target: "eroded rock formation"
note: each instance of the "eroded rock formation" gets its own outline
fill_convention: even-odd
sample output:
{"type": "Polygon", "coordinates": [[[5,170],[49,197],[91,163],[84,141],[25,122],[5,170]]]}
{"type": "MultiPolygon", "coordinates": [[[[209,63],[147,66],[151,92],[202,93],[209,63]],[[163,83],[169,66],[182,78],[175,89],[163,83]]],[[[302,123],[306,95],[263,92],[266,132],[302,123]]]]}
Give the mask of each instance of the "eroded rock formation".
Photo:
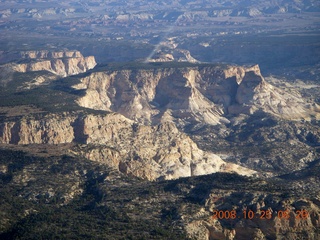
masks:
{"type": "Polygon", "coordinates": [[[246,67],[234,66],[223,66],[219,65],[210,67],[196,67],[128,70],[95,72],[79,80],[82,82],[74,86],[75,89],[86,89],[86,95],[78,99],[79,105],[87,108],[116,111],[131,119],[144,123],[151,123],[155,124],[165,121],[173,121],[179,125],[194,124],[199,122],[212,125],[228,122],[226,114],[251,114],[260,110],[277,116],[281,118],[293,120],[307,120],[320,118],[320,107],[316,104],[305,103],[301,96],[294,95],[267,83],[261,74],[258,65],[246,67]]]}
{"type": "Polygon", "coordinates": [[[94,161],[98,161],[127,174],[151,180],[162,179],[170,179],[207,174],[217,172],[236,172],[240,174],[249,175],[255,174],[256,172],[234,164],[224,162],[220,157],[210,152],[205,152],[199,149],[195,143],[185,134],[179,131],[173,123],[167,122],[154,126],[147,126],[139,125],[119,114],[113,113],[105,115],[95,115],[91,114],[85,115],[69,114],[66,113],[62,114],[50,114],[36,118],[24,118],[17,120],[0,123],[0,143],[11,144],[50,144],[75,143],[86,144],[87,147],[78,148],[71,151],[94,161]]]}
{"type": "MultiPolygon", "coordinates": [[[[181,132],[182,128],[198,125],[223,125],[229,123],[230,116],[241,114],[251,114],[257,111],[267,112],[281,118],[297,120],[319,118],[319,108],[316,104],[306,103],[301,97],[289,93],[266,82],[262,76],[257,65],[247,67],[220,65],[197,65],[185,67],[156,67],[152,68],[148,67],[134,68],[115,70],[94,71],[79,79],[78,83],[72,86],[75,90],[83,90],[84,94],[76,97],[76,102],[82,107],[113,112],[109,114],[84,114],[79,112],[36,115],[32,115],[2,122],[0,128],[0,142],[8,144],[50,144],[77,143],[89,145],[78,149],[74,151],[94,161],[103,162],[129,175],[133,175],[152,180],[163,178],[167,179],[206,174],[219,171],[234,172],[251,175],[255,173],[238,165],[226,163],[220,157],[209,151],[203,151],[185,134],[181,132]]],[[[52,56],[59,61],[61,56],[79,56],[79,52],[61,53],[47,53],[29,52],[25,57],[32,58],[38,58],[52,56]]],[[[221,135],[225,134],[226,128],[221,128],[221,135]]],[[[71,57],[67,59],[73,62],[75,58],[71,57]]]]}
{"type": "Polygon", "coordinates": [[[21,52],[20,54],[24,62],[20,63],[11,63],[6,65],[14,71],[21,72],[47,71],[62,77],[79,74],[91,69],[96,66],[95,58],[92,56],[85,57],[78,51],[60,51],[56,52],[43,50],[45,51],[31,51],[21,52]]]}

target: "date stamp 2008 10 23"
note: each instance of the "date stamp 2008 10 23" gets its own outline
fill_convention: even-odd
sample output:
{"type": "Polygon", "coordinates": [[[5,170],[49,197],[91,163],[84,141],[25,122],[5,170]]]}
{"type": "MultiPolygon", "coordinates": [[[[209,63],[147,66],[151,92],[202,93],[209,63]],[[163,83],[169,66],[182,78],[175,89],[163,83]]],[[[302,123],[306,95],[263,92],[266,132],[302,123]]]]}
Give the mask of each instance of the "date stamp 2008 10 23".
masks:
{"type": "Polygon", "coordinates": [[[277,217],[280,219],[288,219],[292,217],[296,219],[304,220],[308,218],[309,217],[309,213],[306,209],[302,209],[300,210],[296,210],[292,212],[288,210],[281,210],[274,212],[270,210],[261,210],[257,213],[251,210],[244,210],[239,214],[237,214],[236,210],[213,210],[213,214],[212,218],[215,219],[264,219],[269,220],[273,218],[273,217],[277,217]],[[290,214],[293,213],[295,214],[290,214]]]}

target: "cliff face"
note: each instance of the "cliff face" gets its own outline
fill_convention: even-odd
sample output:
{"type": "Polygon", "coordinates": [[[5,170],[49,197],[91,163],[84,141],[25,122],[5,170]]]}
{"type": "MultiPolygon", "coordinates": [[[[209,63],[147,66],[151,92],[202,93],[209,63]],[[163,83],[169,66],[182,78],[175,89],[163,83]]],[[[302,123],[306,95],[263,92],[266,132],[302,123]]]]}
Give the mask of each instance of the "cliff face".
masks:
{"type": "MultiPolygon", "coordinates": [[[[166,69],[138,70],[126,70],[120,71],[98,72],[94,73],[80,80],[80,84],[73,86],[77,89],[86,89],[86,95],[78,100],[79,105],[88,108],[109,110],[121,113],[131,119],[144,123],[152,123],[156,124],[160,122],[171,120],[176,122],[180,119],[188,123],[202,122],[214,125],[220,122],[229,122],[222,115],[224,112],[224,108],[210,100],[210,89],[204,90],[210,85],[210,81],[215,76],[208,76],[211,72],[206,73],[204,68],[204,73],[209,80],[208,82],[204,82],[202,74],[197,68],[192,68],[172,69],[168,68],[166,69]]],[[[224,96],[220,93],[213,96],[218,100],[223,101],[224,96]]]]}
{"type": "Polygon", "coordinates": [[[236,101],[236,105],[232,105],[228,108],[230,113],[255,112],[253,111],[260,110],[270,113],[284,119],[292,120],[305,119],[303,120],[320,119],[320,107],[316,104],[309,104],[299,95],[293,95],[266,82],[258,70],[257,69],[245,73],[240,83],[235,97],[236,101]]]}
{"type": "Polygon", "coordinates": [[[63,77],[71,75],[74,75],[85,72],[95,67],[96,65],[95,59],[93,56],[85,57],[78,51],[61,51],[57,52],[43,51],[26,51],[26,52],[20,52],[22,59],[25,59],[26,63],[10,64],[9,65],[14,71],[21,72],[46,71],[48,71],[59,76],[63,77]]]}
{"type": "Polygon", "coordinates": [[[118,130],[129,126],[133,122],[118,114],[102,116],[94,115],[79,115],[75,113],[61,113],[59,114],[48,114],[36,117],[24,117],[10,121],[10,120],[2,122],[0,126],[0,143],[11,144],[58,144],[76,142],[87,144],[88,143],[103,143],[117,139],[119,136],[118,130]],[[115,138],[110,137],[115,135],[115,138]],[[105,128],[101,128],[102,125],[105,128]]]}
{"type": "Polygon", "coordinates": [[[229,66],[203,67],[190,67],[173,69],[171,68],[144,70],[144,69],[96,72],[79,80],[82,82],[74,86],[75,89],[86,89],[86,95],[78,99],[78,105],[89,108],[116,111],[131,119],[144,123],[157,123],[165,121],[173,121],[178,124],[203,123],[212,125],[227,123],[226,114],[251,114],[258,110],[270,113],[281,118],[294,120],[319,118],[320,109],[318,105],[306,103],[301,97],[286,92],[266,82],[261,74],[258,64],[250,67],[229,66]]]}
{"type": "MultiPolygon", "coordinates": [[[[214,66],[195,66],[175,68],[140,68],[120,70],[95,71],[79,79],[79,83],[72,88],[84,90],[84,94],[76,100],[80,106],[99,110],[106,110],[114,113],[104,115],[83,114],[78,113],[68,114],[45,114],[38,118],[31,115],[14,120],[4,120],[0,126],[0,143],[13,144],[46,144],[79,143],[90,145],[73,151],[95,161],[103,162],[127,174],[152,180],[162,178],[168,179],[205,174],[219,171],[236,172],[250,175],[254,172],[234,164],[226,163],[218,156],[208,151],[203,151],[185,134],[179,130],[192,126],[215,125],[229,123],[230,114],[250,114],[256,111],[264,111],[282,118],[308,120],[319,117],[319,107],[315,104],[305,103],[302,98],[288,93],[266,82],[262,76],[257,65],[249,67],[224,66],[220,65],[214,66]]],[[[232,131],[225,126],[219,129],[217,134],[223,139],[232,131]]],[[[220,145],[215,136],[205,133],[204,141],[220,145]]],[[[30,53],[28,57],[39,57],[38,53],[30,53]]],[[[201,143],[201,138],[194,138],[197,143],[201,143]]],[[[73,57],[67,60],[73,63],[73,57]]],[[[58,57],[53,61],[61,61],[58,57]]],[[[216,147],[212,145],[209,149],[216,147]]]]}
{"type": "Polygon", "coordinates": [[[28,118],[23,118],[17,121],[12,121],[4,122],[0,124],[0,142],[7,144],[55,144],[66,143],[71,142],[74,138],[74,132],[72,126],[72,122],[74,121],[74,117],[68,116],[53,115],[49,114],[42,119],[37,120],[28,118]]]}
{"type": "MultiPolygon", "coordinates": [[[[12,184],[7,188],[11,195],[7,199],[23,198],[29,201],[60,206],[83,194],[96,194],[99,211],[104,207],[128,213],[125,220],[145,219],[148,213],[162,222],[165,217],[171,220],[170,224],[185,230],[192,239],[319,239],[320,208],[317,165],[319,136],[319,127],[311,122],[278,121],[276,117],[266,114],[247,116],[257,111],[267,112],[278,117],[292,119],[310,119],[318,117],[318,106],[304,101],[299,95],[289,93],[268,83],[262,76],[257,65],[249,67],[195,65],[190,67],[170,68],[150,68],[151,64],[146,64],[147,68],[95,71],[72,78],[73,89],[82,89],[83,96],[77,95],[78,91],[63,91],[63,86],[68,86],[70,78],[62,79],[58,82],[58,92],[55,83],[49,86],[33,87],[31,97],[44,93],[49,88],[44,104],[23,106],[25,97],[30,97],[28,89],[14,88],[12,97],[6,102],[8,95],[0,96],[5,103],[0,108],[0,144],[6,148],[17,149],[17,155],[8,154],[0,159],[0,181],[12,184]],[[212,219],[215,210],[228,211],[236,210],[236,219],[212,219]],[[27,162],[19,151],[27,150],[45,157],[35,161],[31,156],[27,162]],[[194,176],[207,175],[202,177],[187,178],[175,181],[145,182],[126,176],[134,176],[152,181],[194,176]],[[251,176],[265,176],[264,180],[223,173],[208,175],[217,172],[228,172],[251,176]],[[74,99],[82,107],[110,111],[110,113],[86,110],[74,104],[68,105],[74,99]],[[297,217],[300,210],[306,210],[310,216],[302,220],[297,217]],[[252,210],[256,217],[249,219],[242,214],[244,210],[252,210]],[[297,171],[291,176],[279,176],[278,171],[297,171]],[[288,219],[277,213],[281,211],[289,211],[288,219]],[[11,107],[11,100],[19,102],[22,106],[11,107]],[[43,112],[47,109],[54,109],[54,113],[43,112]],[[261,215],[268,210],[272,216],[261,215]],[[159,208],[154,205],[159,203],[166,206],[159,208]],[[131,194],[135,186],[137,195],[131,194]],[[46,158],[51,165],[42,162],[46,158]],[[59,193],[61,185],[66,189],[59,193]],[[12,187],[17,188],[17,192],[12,191],[12,187]],[[276,174],[278,178],[270,178],[276,174]],[[185,130],[190,136],[180,130],[185,130]]],[[[29,69],[50,68],[52,60],[64,66],[70,65],[70,73],[76,71],[77,54],[69,54],[66,59],[59,52],[49,61],[45,53],[27,53],[26,58],[43,59],[29,69]]],[[[47,80],[39,74],[28,74],[37,77],[37,84],[42,84],[47,80]]],[[[9,88],[10,82],[6,82],[3,89],[9,88]]]]}
{"type": "Polygon", "coordinates": [[[171,179],[212,173],[221,171],[230,172],[234,171],[246,175],[251,175],[256,172],[239,166],[234,164],[224,162],[220,157],[212,153],[200,150],[194,142],[186,135],[180,132],[173,123],[165,123],[154,126],[145,126],[139,125],[119,114],[97,115],[87,115],[81,116],[74,114],[49,114],[38,119],[32,118],[23,118],[17,121],[13,121],[3,122],[0,126],[0,143],[11,144],[48,144],[77,143],[88,144],[88,146],[76,149],[70,152],[82,155],[91,160],[101,162],[126,174],[135,176],[151,180],[162,179],[171,179]]]}

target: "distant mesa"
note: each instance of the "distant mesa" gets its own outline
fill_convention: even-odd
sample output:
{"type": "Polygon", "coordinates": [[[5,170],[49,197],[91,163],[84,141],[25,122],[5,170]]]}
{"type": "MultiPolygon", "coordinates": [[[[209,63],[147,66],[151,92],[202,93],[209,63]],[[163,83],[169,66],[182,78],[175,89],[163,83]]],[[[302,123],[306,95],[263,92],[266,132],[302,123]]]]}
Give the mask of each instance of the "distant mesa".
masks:
{"type": "Polygon", "coordinates": [[[43,50],[39,51],[22,51],[20,52],[21,58],[26,59],[42,59],[61,58],[81,58],[84,56],[78,51],[71,51],[67,50],[63,51],[54,51],[43,50]]]}
{"type": "Polygon", "coordinates": [[[188,50],[175,48],[176,49],[168,49],[167,51],[163,51],[159,50],[159,51],[154,53],[153,55],[148,58],[147,58],[145,62],[168,62],[173,61],[178,62],[182,62],[199,63],[199,61],[193,57],[192,56],[190,52],[188,50]]]}
{"type": "Polygon", "coordinates": [[[17,62],[8,63],[6,66],[17,72],[22,72],[47,71],[56,75],[63,77],[74,75],[85,72],[95,67],[97,63],[96,62],[94,56],[85,57],[78,51],[71,51],[67,50],[61,51],[52,51],[42,50],[40,51],[23,51],[15,54],[20,56],[20,60],[17,62]]]}

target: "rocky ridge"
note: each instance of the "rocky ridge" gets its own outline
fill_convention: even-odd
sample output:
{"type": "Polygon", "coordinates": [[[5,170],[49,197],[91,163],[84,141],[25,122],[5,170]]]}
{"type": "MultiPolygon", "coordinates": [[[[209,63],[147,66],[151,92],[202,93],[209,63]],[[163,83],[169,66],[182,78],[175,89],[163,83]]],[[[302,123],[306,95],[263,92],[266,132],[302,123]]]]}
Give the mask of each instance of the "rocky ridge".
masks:
{"type": "MultiPolygon", "coordinates": [[[[171,44],[170,41],[167,47],[169,47],[166,51],[158,50],[160,51],[154,53],[154,55],[149,57],[145,62],[168,62],[172,61],[179,62],[184,62],[199,63],[199,61],[193,57],[189,51],[184,49],[180,49],[176,48],[175,44],[171,44]]],[[[162,44],[166,45],[165,43],[162,44]]]]}
{"type": "Polygon", "coordinates": [[[25,60],[19,61],[22,63],[9,63],[4,66],[9,67],[13,71],[25,73],[26,72],[43,71],[47,71],[61,77],[64,77],[77,74],[86,72],[88,70],[92,69],[96,66],[96,62],[93,56],[84,57],[79,51],[56,51],[58,52],[42,50],[44,51],[26,51],[20,52],[20,57],[25,60]]]}
{"type": "Polygon", "coordinates": [[[320,107],[314,103],[305,103],[301,96],[288,93],[268,83],[262,76],[258,65],[248,67],[232,66],[170,68],[111,71],[98,71],[80,79],[81,83],[72,86],[76,89],[86,90],[86,94],[77,101],[79,105],[88,108],[118,112],[131,119],[142,123],[155,124],[165,121],[172,121],[179,125],[202,123],[212,125],[230,122],[226,117],[230,114],[237,115],[242,113],[247,114],[252,114],[257,111],[263,111],[284,119],[293,120],[304,120],[319,119],[320,107]]]}
{"type": "Polygon", "coordinates": [[[0,143],[7,144],[57,144],[72,143],[86,144],[87,147],[74,148],[69,153],[84,156],[88,159],[100,162],[127,174],[151,180],[155,180],[160,178],[169,179],[207,174],[220,171],[230,172],[234,171],[240,174],[251,175],[256,172],[242,167],[238,165],[224,162],[220,157],[212,153],[200,150],[194,142],[185,134],[180,132],[173,123],[164,123],[153,127],[139,125],[119,114],[108,114],[104,116],[96,115],[86,115],[82,116],[64,113],[65,114],[50,114],[42,116],[38,119],[27,117],[19,120],[4,122],[0,124],[0,143]]]}
{"type": "MultiPolygon", "coordinates": [[[[5,201],[15,200],[28,204],[17,210],[12,206],[2,212],[10,218],[1,220],[0,230],[6,235],[17,230],[13,222],[22,219],[37,219],[36,226],[42,226],[45,218],[59,232],[61,228],[57,221],[42,217],[46,210],[28,207],[32,203],[38,206],[43,204],[64,216],[64,205],[78,215],[80,198],[84,201],[81,209],[89,209],[90,214],[102,211],[101,217],[112,216],[111,223],[119,222],[123,230],[123,221],[169,221],[176,232],[185,231],[188,237],[198,239],[265,239],[269,238],[296,239],[319,239],[319,195],[317,166],[319,135],[318,119],[319,107],[311,101],[307,102],[297,93],[273,86],[263,78],[258,65],[244,67],[224,65],[176,65],[172,63],[164,67],[161,62],[150,64],[126,66],[115,69],[99,67],[85,74],[53,81],[48,86],[41,82],[31,90],[32,97],[46,89],[58,93],[49,96],[50,105],[55,112],[46,111],[38,106],[0,107],[0,143],[3,148],[10,148],[17,151],[2,151],[0,170],[0,179],[4,184],[5,201]],[[239,217],[235,219],[213,219],[214,210],[230,211],[234,209],[239,217]],[[282,173],[303,169],[295,174],[285,176],[283,181],[271,177],[278,173],[276,168],[284,169],[282,173]],[[244,219],[243,213],[245,209],[254,211],[256,219],[244,219]],[[77,110],[68,111],[70,100],[78,102],[77,110]],[[309,216],[304,219],[297,219],[300,210],[308,211],[309,216]],[[288,219],[279,218],[278,211],[290,212],[288,219]],[[283,161],[282,156],[292,151],[289,162],[283,161]],[[271,211],[270,219],[262,217],[263,211],[271,211]],[[113,217],[116,212],[127,213],[121,218],[113,217]],[[20,149],[28,149],[30,156],[22,154],[20,149]],[[64,111],[56,110],[59,104],[64,106],[64,111]],[[230,172],[255,177],[250,179],[230,172]],[[293,149],[304,150],[296,156],[293,149]],[[35,151],[45,159],[33,156],[35,151]],[[57,102],[52,96],[63,99],[57,102]],[[261,175],[269,178],[260,179],[261,175]],[[12,194],[12,186],[16,192],[12,194]]],[[[26,223],[23,236],[45,230],[41,227],[30,228],[26,223]]],[[[17,96],[26,96],[30,89],[14,88],[15,84],[11,89],[17,96]]],[[[28,53],[27,58],[46,58],[49,54],[28,53]]],[[[4,89],[11,87],[8,81],[4,89]]]]}
{"type": "MultiPolygon", "coordinates": [[[[6,117],[0,126],[0,142],[6,144],[53,144],[76,143],[85,145],[69,151],[73,154],[78,154],[94,161],[102,162],[127,174],[152,180],[161,179],[169,179],[206,174],[220,171],[233,172],[248,175],[257,174],[253,171],[243,168],[237,153],[225,152],[224,159],[234,163],[227,163],[214,153],[212,149],[226,149],[229,145],[225,138],[234,139],[234,143],[239,142],[238,136],[250,130],[244,125],[248,116],[263,112],[278,118],[294,120],[313,120],[319,118],[319,107],[313,103],[306,103],[299,96],[289,93],[268,83],[262,76],[258,65],[244,67],[224,65],[201,65],[186,64],[170,67],[154,65],[151,63],[133,67],[125,66],[120,70],[111,70],[102,66],[80,77],[67,78],[55,81],[65,85],[53,89],[71,89],[73,98],[67,101],[76,101],[82,107],[114,113],[85,113],[80,110],[71,112],[32,114],[25,116],[6,117]],[[202,134],[188,137],[182,131],[203,126],[218,126],[219,130],[209,131],[202,134]],[[221,139],[221,143],[216,141],[215,133],[221,139]]],[[[298,169],[313,161],[317,155],[314,150],[312,155],[307,153],[308,159],[292,167],[285,163],[279,165],[286,166],[284,173],[288,169],[298,169]]],[[[252,139],[261,138],[268,139],[276,134],[263,133],[246,134],[252,139]]],[[[264,175],[272,175],[270,163],[258,160],[264,167],[264,175]]],[[[49,53],[32,52],[25,55],[29,58],[47,57],[49,53]]],[[[249,159],[247,167],[256,166],[257,159],[249,159]]],[[[271,131],[275,120],[265,121],[271,131]]],[[[286,136],[281,133],[278,138],[286,142],[286,136]]],[[[305,158],[304,154],[295,154],[301,158],[305,158]]],[[[303,147],[303,143],[295,146],[303,147]]],[[[312,134],[316,135],[316,128],[312,134]]]]}
{"type": "MultiPolygon", "coordinates": [[[[194,5],[197,6],[198,2],[196,1],[190,1],[186,8],[184,1],[160,1],[151,4],[152,8],[162,10],[168,5],[169,6],[173,5],[180,8],[186,10],[180,17],[184,20],[204,18],[210,16],[210,17],[233,16],[241,16],[254,17],[264,14],[270,14],[297,13],[315,11],[319,11],[319,5],[315,0],[303,1],[289,1],[281,0],[270,2],[257,1],[253,3],[246,1],[239,1],[240,3],[233,1],[216,1],[204,2],[203,5],[204,10],[198,10],[197,8],[192,12],[186,11],[194,5]]],[[[96,5],[81,6],[80,4],[76,9],[74,1],[72,1],[68,4],[61,4],[55,1],[50,1],[55,3],[54,7],[49,6],[46,8],[40,7],[38,8],[32,5],[26,8],[27,0],[22,6],[18,7],[6,8],[0,10],[0,18],[7,18],[13,15],[21,15],[22,17],[43,18],[49,18],[73,15],[82,12],[92,12],[97,11],[96,5]]],[[[119,21],[147,20],[154,19],[168,18],[167,14],[163,14],[163,16],[159,16],[156,14],[145,11],[134,11],[129,13],[120,11],[115,14],[104,14],[101,16],[105,19],[113,19],[119,21]]],[[[112,3],[106,2],[99,2],[97,6],[101,8],[105,8],[109,10],[113,7],[112,3]]],[[[135,1],[127,1],[123,7],[132,7],[137,8],[135,1]]],[[[142,1],[142,6],[148,3],[147,1],[142,1]]],[[[5,2],[13,2],[11,1],[2,1],[5,2]]]]}

